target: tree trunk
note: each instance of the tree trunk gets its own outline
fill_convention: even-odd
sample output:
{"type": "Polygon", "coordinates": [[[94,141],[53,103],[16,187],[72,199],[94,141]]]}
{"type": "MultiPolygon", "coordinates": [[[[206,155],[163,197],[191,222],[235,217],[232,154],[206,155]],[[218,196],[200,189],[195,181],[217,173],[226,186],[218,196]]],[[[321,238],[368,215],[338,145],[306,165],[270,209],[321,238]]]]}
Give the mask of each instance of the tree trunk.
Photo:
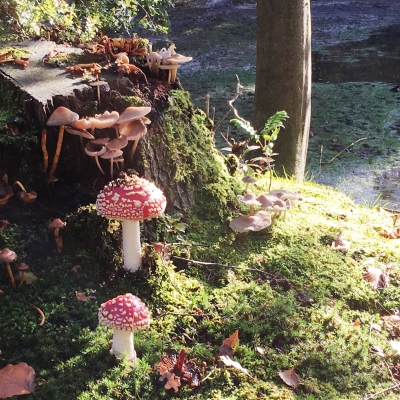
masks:
{"type": "Polygon", "coordinates": [[[301,181],[304,177],[311,112],[311,29],[310,6],[309,0],[257,0],[257,54],[255,100],[253,118],[253,127],[258,130],[262,129],[268,118],[278,111],[284,110],[288,113],[289,117],[279,135],[274,147],[274,152],[279,153],[275,158],[275,168],[278,173],[285,173],[301,181]]]}

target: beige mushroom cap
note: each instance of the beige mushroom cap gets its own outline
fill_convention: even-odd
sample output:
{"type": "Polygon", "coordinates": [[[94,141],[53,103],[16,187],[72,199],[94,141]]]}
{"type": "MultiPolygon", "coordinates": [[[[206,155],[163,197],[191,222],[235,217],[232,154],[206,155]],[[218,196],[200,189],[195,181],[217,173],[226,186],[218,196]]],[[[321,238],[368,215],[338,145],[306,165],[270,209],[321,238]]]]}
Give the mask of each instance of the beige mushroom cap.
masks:
{"type": "Polygon", "coordinates": [[[18,258],[17,257],[16,253],[8,248],[3,248],[3,249],[0,253],[0,262],[9,262],[13,261],[18,258]]]}
{"type": "Polygon", "coordinates": [[[257,211],[246,216],[242,216],[235,218],[231,221],[229,225],[231,229],[237,232],[241,233],[251,231],[258,231],[264,229],[272,224],[272,220],[271,216],[269,212],[262,210],[257,211]]]}
{"type": "Polygon", "coordinates": [[[113,150],[107,149],[107,151],[103,154],[100,157],[104,159],[108,159],[115,158],[119,157],[123,155],[123,151],[121,150],[113,150]]]}
{"type": "Polygon", "coordinates": [[[137,119],[121,125],[119,131],[121,135],[125,137],[129,140],[136,140],[138,139],[147,132],[147,128],[142,119],[137,119]]]}
{"type": "Polygon", "coordinates": [[[82,118],[77,120],[70,124],[73,127],[79,129],[91,129],[92,125],[92,118],[90,117],[88,118],[82,118]]]}
{"type": "Polygon", "coordinates": [[[61,219],[57,218],[56,219],[52,219],[54,220],[48,225],[48,229],[61,229],[65,228],[66,224],[66,222],[63,222],[61,219]]]}
{"type": "Polygon", "coordinates": [[[94,136],[84,129],[80,129],[72,127],[72,126],[65,127],[65,129],[69,134],[80,136],[89,139],[94,139],[94,136]]]}
{"type": "Polygon", "coordinates": [[[128,142],[128,140],[126,137],[122,136],[121,137],[115,138],[105,144],[105,147],[110,150],[119,150],[127,146],[128,142]]]}
{"type": "Polygon", "coordinates": [[[76,113],[65,107],[61,106],[54,110],[54,111],[50,116],[46,122],[47,126],[57,126],[68,125],[79,119],[79,115],[76,113]]]}
{"type": "Polygon", "coordinates": [[[118,112],[114,111],[110,112],[106,111],[102,114],[96,115],[92,119],[92,128],[103,129],[112,127],[117,121],[118,120],[120,116],[118,112]]]}
{"type": "Polygon", "coordinates": [[[255,195],[253,193],[249,193],[245,195],[238,195],[237,197],[239,200],[240,201],[250,206],[261,206],[261,203],[257,200],[255,195]]]}
{"type": "Polygon", "coordinates": [[[126,123],[132,120],[141,119],[139,118],[143,117],[150,112],[151,112],[151,107],[145,106],[138,106],[136,107],[129,107],[125,109],[119,117],[119,118],[116,122],[116,124],[121,125],[126,123]]]}

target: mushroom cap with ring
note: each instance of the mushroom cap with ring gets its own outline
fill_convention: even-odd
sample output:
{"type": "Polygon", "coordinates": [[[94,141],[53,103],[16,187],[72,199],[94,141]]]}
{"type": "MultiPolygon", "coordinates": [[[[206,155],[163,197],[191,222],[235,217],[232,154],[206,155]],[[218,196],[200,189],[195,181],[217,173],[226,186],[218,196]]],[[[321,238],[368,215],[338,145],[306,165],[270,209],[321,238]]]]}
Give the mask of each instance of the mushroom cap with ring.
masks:
{"type": "Polygon", "coordinates": [[[57,108],[56,108],[52,114],[51,114],[46,123],[49,126],[57,126],[68,125],[78,120],[80,116],[76,113],[65,107],[61,106],[57,108]]]}
{"type": "Polygon", "coordinates": [[[110,182],[98,195],[96,203],[97,213],[108,218],[122,219],[138,221],[156,217],[164,212],[166,205],[166,199],[161,190],[155,186],[152,182],[146,180],[135,175],[129,176],[126,174],[121,174],[118,178],[110,182]]]}
{"type": "Polygon", "coordinates": [[[150,325],[150,316],[149,311],[145,304],[137,297],[129,293],[126,294],[117,296],[117,297],[101,304],[98,314],[99,320],[99,324],[105,326],[120,330],[133,331],[144,329],[150,325]]]}

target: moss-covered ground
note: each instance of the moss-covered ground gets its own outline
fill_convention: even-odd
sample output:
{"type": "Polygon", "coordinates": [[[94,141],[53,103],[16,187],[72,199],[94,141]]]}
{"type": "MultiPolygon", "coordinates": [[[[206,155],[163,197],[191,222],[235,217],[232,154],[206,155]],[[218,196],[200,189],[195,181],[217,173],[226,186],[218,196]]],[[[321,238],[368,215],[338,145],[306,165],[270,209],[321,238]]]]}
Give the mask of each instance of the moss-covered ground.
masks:
{"type": "MultiPolygon", "coordinates": [[[[0,297],[0,367],[24,361],[36,370],[36,392],[24,398],[57,399],[161,399],[173,397],[172,392],[156,384],[158,374],[154,369],[161,356],[185,348],[189,358],[200,366],[204,360],[207,364],[201,378],[207,377],[198,388],[181,387],[175,398],[223,399],[359,399],[392,384],[389,368],[397,364],[399,357],[387,342],[399,330],[386,331],[381,316],[395,313],[399,303],[399,245],[397,241],[380,237],[379,232],[393,229],[393,218],[388,212],[358,206],[338,191],[310,183],[300,185],[287,180],[274,179],[273,187],[301,191],[302,197],[284,219],[278,218],[271,228],[241,237],[229,229],[227,220],[194,215],[183,221],[189,225],[184,234],[167,222],[147,240],[166,240],[172,244],[172,260],[164,260],[147,244],[144,269],[135,274],[124,273],[120,266],[119,225],[97,216],[92,206],[83,207],[67,216],[67,228],[63,231],[64,251],[58,253],[44,221],[36,221],[32,224],[12,224],[0,232],[0,248],[8,247],[18,252],[20,260],[29,263],[37,281],[13,290],[4,268],[0,281],[4,293],[0,297]],[[135,333],[135,344],[140,360],[135,369],[109,355],[112,330],[98,326],[97,311],[100,303],[127,291],[139,296],[149,307],[153,319],[149,329],[135,333]],[[223,340],[232,334],[239,329],[239,345],[234,348],[233,359],[249,370],[251,377],[234,368],[217,367],[214,358],[223,340]],[[391,264],[391,282],[387,289],[374,291],[361,276],[368,266],[384,267],[391,264]],[[303,380],[296,390],[289,389],[279,378],[277,372],[294,367],[303,380]],[[329,246],[339,233],[353,244],[347,254],[332,250],[329,246]],[[76,292],[96,297],[84,302],[78,301],[76,292]],[[40,327],[40,316],[32,306],[40,307],[47,319],[40,327]],[[373,351],[373,346],[380,346],[386,354],[382,357],[373,351]],[[204,265],[182,260],[174,256],[213,264],[204,265]]],[[[254,191],[261,194],[267,185],[260,181],[254,191]]],[[[385,399],[397,399],[397,392],[386,392],[385,399]]],[[[5,213],[17,204],[11,202],[2,209],[5,213]]],[[[20,214],[28,213],[32,203],[25,205],[20,214]]]]}

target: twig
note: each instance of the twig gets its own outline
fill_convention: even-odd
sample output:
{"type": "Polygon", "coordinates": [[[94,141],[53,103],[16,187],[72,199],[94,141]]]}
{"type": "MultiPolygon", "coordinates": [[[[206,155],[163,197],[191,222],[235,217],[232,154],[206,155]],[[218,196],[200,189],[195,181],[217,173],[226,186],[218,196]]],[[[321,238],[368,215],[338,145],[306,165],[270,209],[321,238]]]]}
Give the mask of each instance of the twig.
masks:
{"type": "Polygon", "coordinates": [[[381,394],[394,389],[398,388],[400,386],[400,382],[396,384],[377,392],[374,394],[369,395],[366,397],[364,397],[364,400],[370,400],[380,395],[381,394]]]}
{"type": "Polygon", "coordinates": [[[41,323],[40,321],[39,326],[43,326],[45,321],[45,316],[41,309],[33,305],[29,305],[33,308],[40,314],[41,318],[41,323]]]}
{"type": "Polygon", "coordinates": [[[279,279],[276,275],[266,272],[257,268],[252,268],[239,266],[235,266],[223,264],[216,262],[203,262],[185,258],[177,256],[173,256],[173,258],[193,263],[198,265],[211,266],[219,266],[227,268],[236,269],[240,269],[244,270],[257,272],[265,275],[271,278],[278,279],[279,279]]]}
{"type": "Polygon", "coordinates": [[[200,314],[188,313],[170,312],[165,312],[156,316],[156,318],[163,317],[167,315],[185,316],[202,317],[207,318],[212,316],[212,314],[206,314],[204,313],[200,314]]]}
{"type": "Polygon", "coordinates": [[[215,372],[216,368],[214,368],[208,375],[203,378],[200,382],[204,382],[205,380],[209,379],[210,376],[215,372]]]}
{"type": "Polygon", "coordinates": [[[335,155],[332,159],[328,161],[324,168],[321,168],[316,176],[317,178],[325,168],[330,164],[338,157],[344,152],[359,142],[367,139],[367,137],[363,137],[358,139],[354,142],[349,145],[341,151],[335,155]]]}
{"type": "Polygon", "coordinates": [[[234,115],[236,118],[237,119],[244,123],[247,123],[247,121],[243,118],[238,115],[238,111],[237,110],[233,105],[234,102],[236,101],[240,94],[240,89],[245,88],[240,83],[239,77],[236,74],[237,82],[236,93],[233,99],[229,100],[228,101],[229,106],[232,111],[233,111],[234,115]]]}

